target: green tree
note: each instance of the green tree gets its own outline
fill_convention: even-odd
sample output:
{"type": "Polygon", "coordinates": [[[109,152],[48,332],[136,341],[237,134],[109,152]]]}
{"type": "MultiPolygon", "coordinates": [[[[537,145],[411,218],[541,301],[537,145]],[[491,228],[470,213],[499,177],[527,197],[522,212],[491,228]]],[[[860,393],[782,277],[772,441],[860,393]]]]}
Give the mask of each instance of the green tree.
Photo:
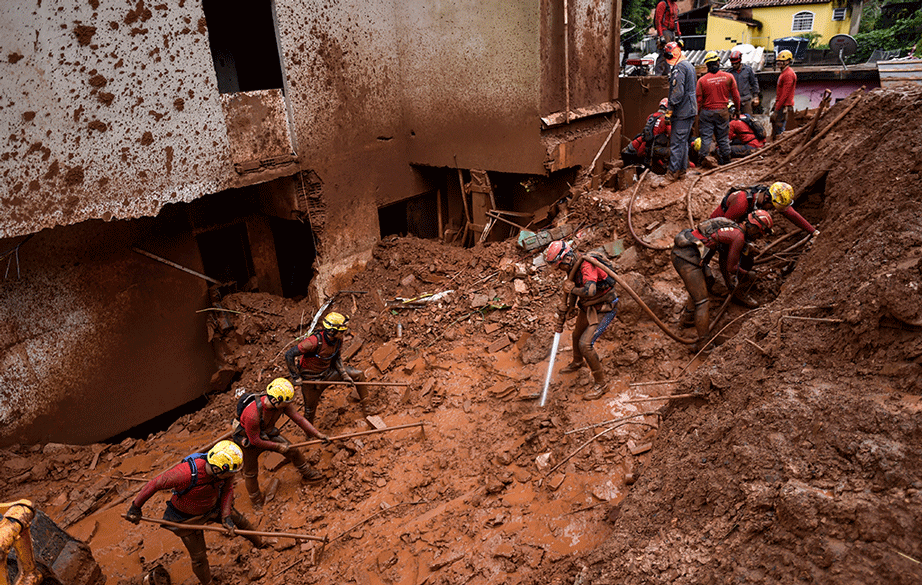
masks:
{"type": "Polygon", "coordinates": [[[918,46],[922,39],[922,11],[914,11],[910,10],[893,18],[886,18],[881,9],[879,0],[869,0],[863,7],[861,27],[855,36],[858,46],[857,52],[850,58],[850,62],[856,63],[865,62],[875,49],[889,50],[899,50],[904,53],[918,46]]]}
{"type": "Polygon", "coordinates": [[[626,45],[631,44],[637,44],[642,38],[646,32],[653,24],[652,14],[659,0],[623,0],[621,18],[637,26],[634,30],[623,36],[622,43],[626,45]]]}

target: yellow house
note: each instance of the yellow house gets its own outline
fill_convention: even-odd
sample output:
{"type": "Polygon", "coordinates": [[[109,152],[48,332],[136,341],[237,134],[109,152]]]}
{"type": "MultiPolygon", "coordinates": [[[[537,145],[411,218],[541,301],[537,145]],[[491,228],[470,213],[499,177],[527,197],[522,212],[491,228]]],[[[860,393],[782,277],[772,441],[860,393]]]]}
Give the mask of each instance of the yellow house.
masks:
{"type": "Polygon", "coordinates": [[[774,51],[773,41],[780,38],[802,36],[812,32],[820,35],[817,44],[825,46],[835,34],[856,34],[860,21],[862,0],[828,0],[824,2],[813,0],[731,0],[721,8],[712,10],[708,15],[706,41],[706,50],[721,50],[730,49],[739,44],[748,44],[774,51]]]}

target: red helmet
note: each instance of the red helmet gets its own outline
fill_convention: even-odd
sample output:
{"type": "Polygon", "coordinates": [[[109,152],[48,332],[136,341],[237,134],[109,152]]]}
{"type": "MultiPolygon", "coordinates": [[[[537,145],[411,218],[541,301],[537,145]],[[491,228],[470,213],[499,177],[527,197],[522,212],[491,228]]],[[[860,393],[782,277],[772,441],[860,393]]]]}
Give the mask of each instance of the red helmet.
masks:
{"type": "Polygon", "coordinates": [[[682,55],[681,47],[674,41],[667,44],[664,48],[664,56],[670,65],[675,65],[678,61],[682,55]]]}
{"type": "Polygon", "coordinates": [[[772,217],[768,211],[759,209],[748,214],[745,221],[750,225],[758,229],[763,236],[771,233],[773,225],[772,217]]]}
{"type": "Polygon", "coordinates": [[[545,254],[545,262],[551,265],[556,265],[562,262],[566,262],[568,256],[570,256],[572,251],[572,247],[562,240],[557,240],[550,243],[545,254]]]}
{"type": "Polygon", "coordinates": [[[659,108],[664,109],[668,109],[669,102],[668,98],[663,98],[659,103],[659,108]]]}
{"type": "Polygon", "coordinates": [[[730,59],[731,63],[736,63],[741,62],[742,58],[742,55],[740,51],[736,50],[733,50],[730,55],[730,59]]]}

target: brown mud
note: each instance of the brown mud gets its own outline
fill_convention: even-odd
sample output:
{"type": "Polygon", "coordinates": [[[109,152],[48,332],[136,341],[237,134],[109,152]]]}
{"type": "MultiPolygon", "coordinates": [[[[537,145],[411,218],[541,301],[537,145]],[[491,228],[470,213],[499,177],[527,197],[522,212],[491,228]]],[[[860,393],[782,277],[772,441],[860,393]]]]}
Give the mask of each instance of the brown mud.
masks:
{"type": "MultiPolygon", "coordinates": [[[[922,92],[875,90],[797,162],[775,171],[797,140],[750,164],[699,179],[690,198],[695,219],[706,218],[730,184],[749,184],[768,171],[803,192],[795,207],[822,232],[805,250],[779,255],[763,265],[752,295],[763,304],[752,311],[731,304],[721,322],[726,342],[695,360],[689,348],[668,338],[622,290],[617,319],[596,345],[612,385],[607,395],[591,402],[580,399],[592,382],[587,369],[553,378],[546,407],[539,408],[561,278],[509,241],[464,249],[412,238],[387,238],[376,248],[374,260],[347,288],[362,293],[338,296],[333,308],[352,316],[347,363],[365,369],[369,379],[408,383],[408,387],[373,387],[373,403],[388,426],[424,421],[426,427],[369,435],[305,450],[327,481],[305,486],[277,454],[262,455],[262,489],[279,479],[274,498],[257,514],[238,481],[236,506],[263,529],[328,537],[326,546],[282,539],[272,548],[255,550],[243,539],[205,533],[218,583],[356,583],[383,584],[460,583],[922,583],[922,423],[919,412],[922,383],[922,187],[922,92]],[[451,290],[442,300],[393,308],[390,301],[451,290]],[[627,403],[640,397],[700,392],[700,398],[627,403]],[[593,425],[638,414],[613,430],[593,425]]],[[[118,445],[22,445],[4,450],[0,484],[5,500],[28,497],[75,536],[88,542],[110,583],[135,585],[157,564],[166,568],[175,583],[194,583],[187,555],[176,536],[151,524],[131,525],[120,517],[143,482],[228,430],[237,391],[260,391],[273,377],[285,374],[283,352],[307,328],[316,307],[264,294],[240,293],[222,301],[231,329],[210,329],[224,374],[240,373],[230,391],[210,396],[207,406],[144,440],[126,440],[118,445]]],[[[636,246],[624,220],[631,191],[601,190],[579,196],[557,220],[584,227],[577,244],[582,251],[622,239],[624,250],[614,262],[617,271],[674,332],[691,337],[677,322],[686,295],[666,252],[636,246]]],[[[635,232],[651,243],[666,244],[687,224],[685,196],[694,174],[666,187],[655,177],[642,185],[632,216],[635,232]]],[[[333,436],[372,428],[343,386],[326,390],[316,423],[333,436]]],[[[160,517],[168,495],[160,493],[145,505],[145,516],[160,517]]],[[[554,370],[570,362],[569,321],[554,370]]],[[[795,227],[776,214],[774,240],[795,227]]],[[[824,115],[820,130],[850,103],[849,99],[824,115]]],[[[287,424],[282,433],[297,442],[304,436],[287,424]]]]}

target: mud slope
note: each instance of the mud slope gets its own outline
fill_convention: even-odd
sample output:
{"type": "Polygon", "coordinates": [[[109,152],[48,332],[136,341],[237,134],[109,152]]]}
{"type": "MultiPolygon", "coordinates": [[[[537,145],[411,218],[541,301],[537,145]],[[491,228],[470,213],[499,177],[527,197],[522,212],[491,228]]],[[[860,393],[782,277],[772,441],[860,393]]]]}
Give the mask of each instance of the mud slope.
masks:
{"type": "MultiPolygon", "coordinates": [[[[619,509],[612,534],[600,548],[578,560],[566,559],[552,576],[535,582],[588,583],[790,583],[795,582],[883,584],[922,583],[922,419],[919,412],[922,389],[922,212],[922,92],[914,89],[902,92],[878,90],[871,93],[809,153],[778,175],[796,186],[824,186],[822,234],[784,284],[776,301],[755,312],[739,333],[675,392],[705,391],[705,399],[678,401],[665,410],[652,461],[619,509]]],[[[840,102],[824,120],[838,114],[846,104],[840,102]]]]}
{"type": "MultiPolygon", "coordinates": [[[[763,265],[753,295],[764,304],[750,313],[731,304],[722,320],[726,342],[702,359],[671,339],[621,290],[617,319],[597,343],[612,390],[598,401],[580,400],[592,381],[586,370],[554,377],[544,409],[536,404],[547,367],[561,277],[507,240],[468,250],[413,238],[386,238],[375,249],[374,259],[334,301],[333,308],[351,315],[347,359],[373,379],[408,384],[374,389],[374,403],[388,427],[421,421],[426,427],[362,436],[305,451],[327,481],[308,487],[277,454],[261,457],[260,482],[275,497],[256,513],[238,480],[236,506],[263,530],[326,536],[328,545],[282,539],[270,549],[254,550],[243,539],[207,533],[211,563],[219,583],[490,584],[525,583],[728,583],[733,582],[922,583],[922,517],[919,421],[922,227],[920,91],[869,93],[809,154],[775,174],[804,192],[796,207],[823,232],[804,254],[780,252],[763,265]],[[635,401],[668,393],[704,392],[705,397],[672,402],[635,401]],[[447,295],[437,302],[394,303],[441,291],[447,295]],[[628,418],[617,429],[601,423],[628,418]]],[[[176,583],[194,584],[186,553],[176,536],[151,524],[131,525],[120,517],[143,482],[227,432],[238,392],[262,390],[271,378],[285,373],[283,352],[306,331],[317,306],[265,294],[245,293],[225,297],[208,330],[218,358],[216,382],[233,380],[228,391],[211,395],[205,407],[142,439],[95,445],[20,445],[0,451],[1,500],[28,498],[90,547],[111,585],[140,585],[144,574],[160,564],[176,583]]],[[[683,336],[677,322],[685,294],[665,251],[639,246],[625,223],[633,189],[584,193],[555,219],[577,226],[581,251],[606,244],[617,270],[658,317],[683,336]]],[[[632,228],[654,248],[663,247],[687,224],[686,193],[695,218],[707,217],[730,184],[750,184],[785,160],[796,140],[746,166],[665,186],[657,177],[644,180],[632,209],[632,228]]],[[[342,386],[326,391],[315,422],[333,436],[372,428],[342,386]]],[[[160,517],[168,494],[157,494],[144,508],[145,516],[160,517]]],[[[555,369],[570,361],[570,329],[566,329],[555,369]]],[[[840,102],[822,118],[820,129],[853,102],[840,102]]],[[[779,218],[774,240],[795,229],[779,218]]],[[[294,442],[304,437],[288,423],[281,431],[294,442]]]]}

